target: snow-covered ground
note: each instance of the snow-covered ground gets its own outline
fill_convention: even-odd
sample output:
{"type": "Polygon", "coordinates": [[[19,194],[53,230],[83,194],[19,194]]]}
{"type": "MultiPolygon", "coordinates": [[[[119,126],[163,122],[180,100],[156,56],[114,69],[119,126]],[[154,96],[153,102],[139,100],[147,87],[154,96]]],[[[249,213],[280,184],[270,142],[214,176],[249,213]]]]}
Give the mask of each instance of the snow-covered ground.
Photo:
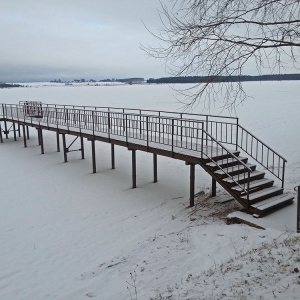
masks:
{"type": "MultiPolygon", "coordinates": [[[[110,170],[110,145],[97,142],[97,174],[92,174],[90,146],[86,141],[86,159],[81,161],[79,152],[69,153],[69,163],[63,163],[63,154],[56,152],[55,133],[45,132],[45,155],[40,154],[36,132],[31,128],[27,149],[23,148],[22,137],[14,143],[12,135],[0,145],[0,267],[0,299],[16,300],[31,299],[117,299],[298,299],[300,291],[300,248],[299,235],[294,233],[296,226],[296,203],[270,216],[257,220],[238,212],[238,205],[233,202],[217,203],[229,197],[220,190],[216,199],[209,198],[210,178],[198,166],[196,176],[196,190],[198,194],[195,208],[189,208],[189,168],[183,162],[162,157],[158,159],[159,183],[152,183],[152,154],[137,152],[137,189],[131,189],[131,154],[126,148],[116,147],[116,170],[110,170]],[[224,219],[231,212],[267,228],[263,230],[245,225],[226,225],[224,219]]],[[[240,123],[287,159],[286,190],[296,195],[292,188],[300,183],[300,119],[299,82],[245,83],[245,88],[253,97],[236,109],[240,123]]],[[[38,83],[24,88],[0,89],[0,102],[11,103],[29,100],[49,103],[124,107],[150,109],[179,110],[181,106],[174,98],[174,91],[167,85],[66,86],[62,84],[42,84],[38,83]]],[[[218,113],[221,108],[212,108],[211,113],[218,113]]],[[[201,111],[200,105],[193,112],[201,111]]]]}

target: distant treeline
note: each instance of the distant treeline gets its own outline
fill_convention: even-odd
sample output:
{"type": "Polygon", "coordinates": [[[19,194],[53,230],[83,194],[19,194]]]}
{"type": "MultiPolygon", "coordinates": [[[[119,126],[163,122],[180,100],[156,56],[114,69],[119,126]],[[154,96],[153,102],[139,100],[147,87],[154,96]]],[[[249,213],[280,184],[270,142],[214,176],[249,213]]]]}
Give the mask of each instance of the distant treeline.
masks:
{"type": "Polygon", "coordinates": [[[0,88],[5,88],[20,87],[24,87],[22,85],[16,84],[2,83],[0,83],[0,88]]]}
{"type": "Polygon", "coordinates": [[[147,83],[158,83],[156,84],[163,83],[196,83],[219,82],[233,82],[256,81],[272,81],[295,80],[300,80],[300,74],[279,74],[275,75],[262,75],[252,76],[248,75],[238,76],[214,76],[216,77],[208,76],[197,76],[175,77],[167,77],[155,79],[151,78],[147,80],[147,83]]]}

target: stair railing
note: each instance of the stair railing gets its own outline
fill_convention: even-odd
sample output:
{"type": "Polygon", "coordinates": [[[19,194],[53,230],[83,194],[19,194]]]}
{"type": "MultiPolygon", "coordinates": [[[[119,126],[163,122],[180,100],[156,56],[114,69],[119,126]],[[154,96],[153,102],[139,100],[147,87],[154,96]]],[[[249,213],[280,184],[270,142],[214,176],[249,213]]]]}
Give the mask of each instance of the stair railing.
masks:
{"type": "Polygon", "coordinates": [[[240,125],[238,125],[237,130],[237,146],[244,151],[250,156],[254,159],[273,175],[281,181],[282,188],[284,188],[285,168],[287,160],[255,136],[243,127],[240,125]]]}

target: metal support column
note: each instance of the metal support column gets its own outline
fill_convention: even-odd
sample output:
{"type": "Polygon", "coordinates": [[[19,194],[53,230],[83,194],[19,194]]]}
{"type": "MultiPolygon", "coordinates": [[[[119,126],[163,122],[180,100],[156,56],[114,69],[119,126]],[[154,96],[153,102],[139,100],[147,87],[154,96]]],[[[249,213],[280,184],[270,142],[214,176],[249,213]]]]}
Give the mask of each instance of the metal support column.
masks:
{"type": "Polygon", "coordinates": [[[39,128],[36,128],[38,136],[38,144],[40,147],[41,143],[41,139],[40,132],[39,128]]]}
{"type": "Polygon", "coordinates": [[[56,134],[57,148],[57,152],[60,152],[60,142],[59,133],[57,130],[56,134]]]}
{"type": "Polygon", "coordinates": [[[136,188],[136,150],[134,149],[130,150],[132,151],[132,187],[133,189],[136,188]]]}
{"type": "Polygon", "coordinates": [[[212,188],[211,195],[212,197],[216,196],[216,181],[213,177],[212,180],[212,188]]]}
{"type": "Polygon", "coordinates": [[[158,181],[157,178],[157,154],[153,154],[153,169],[154,181],[152,182],[156,183],[158,181]]]}
{"type": "Polygon", "coordinates": [[[2,132],[1,121],[0,123],[0,142],[3,143],[3,139],[2,132]]]}
{"type": "Polygon", "coordinates": [[[7,123],[8,122],[4,121],[4,131],[6,138],[7,140],[8,138],[8,132],[7,123]]]}
{"type": "Polygon", "coordinates": [[[64,160],[65,164],[67,161],[67,153],[66,140],[65,133],[63,133],[62,136],[63,146],[64,160]]]}
{"type": "Polygon", "coordinates": [[[194,205],[195,186],[195,164],[192,164],[191,162],[190,167],[190,207],[193,207],[194,205]]]}
{"type": "Polygon", "coordinates": [[[114,144],[111,144],[111,163],[112,169],[115,169],[115,153],[114,144]]]}
{"type": "Polygon", "coordinates": [[[26,135],[25,131],[26,133],[25,125],[23,125],[23,133],[24,147],[27,148],[27,144],[26,135]]]}
{"type": "Polygon", "coordinates": [[[18,124],[18,136],[21,137],[21,129],[19,121],[18,124]]]}
{"type": "Polygon", "coordinates": [[[39,129],[40,133],[40,140],[41,150],[41,154],[44,154],[44,148],[43,137],[43,133],[41,128],[39,129]]]}
{"type": "Polygon", "coordinates": [[[15,122],[12,122],[13,127],[14,141],[17,141],[16,130],[15,122]]]}
{"type": "Polygon", "coordinates": [[[92,152],[92,161],[93,173],[96,173],[96,160],[95,145],[95,140],[91,140],[92,152]]]}
{"type": "Polygon", "coordinates": [[[84,141],[83,137],[80,137],[81,147],[80,151],[81,149],[81,156],[83,160],[85,158],[84,147],[84,141]]]}
{"type": "Polygon", "coordinates": [[[296,225],[297,233],[300,233],[300,186],[298,186],[293,189],[298,192],[297,197],[297,223],[296,225]]]}
{"type": "Polygon", "coordinates": [[[27,137],[28,141],[30,139],[29,130],[29,126],[26,125],[27,137]]]}

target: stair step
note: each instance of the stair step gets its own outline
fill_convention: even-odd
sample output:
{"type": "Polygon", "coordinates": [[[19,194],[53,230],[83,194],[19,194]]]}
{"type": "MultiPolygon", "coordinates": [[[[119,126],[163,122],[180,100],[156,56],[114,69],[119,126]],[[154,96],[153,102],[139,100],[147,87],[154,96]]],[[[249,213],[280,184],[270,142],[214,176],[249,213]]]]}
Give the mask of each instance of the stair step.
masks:
{"type": "MultiPolygon", "coordinates": [[[[212,162],[207,163],[206,165],[213,171],[215,171],[219,169],[219,167],[225,168],[228,167],[240,164],[241,163],[234,158],[226,158],[228,159],[217,160],[216,163],[212,162]],[[217,162],[217,166],[216,164],[217,162]]],[[[248,159],[248,158],[239,156],[238,159],[244,163],[247,163],[248,159]]]]}
{"type": "MultiPolygon", "coordinates": [[[[273,186],[274,182],[274,180],[263,178],[263,179],[252,181],[249,184],[249,192],[252,193],[263,189],[269,187],[273,186]]],[[[244,191],[242,188],[242,187],[247,190],[248,186],[247,183],[243,183],[241,188],[241,186],[236,186],[232,188],[232,189],[240,194],[244,193],[244,191]]]]}
{"type": "MultiPolygon", "coordinates": [[[[232,177],[228,177],[223,179],[223,183],[224,182],[230,187],[236,186],[238,182],[240,184],[247,183],[248,179],[247,173],[246,176],[236,175],[232,177]]],[[[254,172],[250,173],[250,182],[256,180],[264,178],[265,173],[260,171],[252,171],[254,172]]]]}
{"type": "MultiPolygon", "coordinates": [[[[212,160],[216,161],[225,159],[229,158],[233,158],[232,157],[230,154],[223,153],[225,154],[220,153],[219,154],[211,156],[212,160]]],[[[235,155],[237,157],[239,156],[240,152],[238,151],[230,151],[230,153],[235,155]]],[[[210,160],[206,161],[209,162],[210,162],[210,160]]],[[[209,151],[208,154],[209,156],[209,151]]]]}
{"type": "MultiPolygon", "coordinates": [[[[231,175],[232,176],[239,174],[242,174],[247,172],[248,171],[245,166],[241,165],[236,165],[238,166],[234,166],[226,168],[222,170],[218,170],[214,172],[217,175],[222,178],[229,176],[227,174],[231,175]]],[[[257,165],[250,164],[246,164],[247,167],[253,171],[255,170],[256,166],[257,165]]]]}
{"type": "Polygon", "coordinates": [[[289,205],[293,203],[294,196],[289,194],[283,194],[265,200],[252,205],[250,206],[255,209],[256,213],[261,216],[262,215],[266,214],[271,211],[285,206],[289,205]]]}
{"type": "MultiPolygon", "coordinates": [[[[249,201],[252,203],[256,203],[261,201],[278,195],[283,193],[283,189],[278,187],[270,187],[253,193],[249,195],[249,201]]],[[[247,201],[247,195],[245,195],[240,198],[243,199],[246,201],[247,201]]]]}

